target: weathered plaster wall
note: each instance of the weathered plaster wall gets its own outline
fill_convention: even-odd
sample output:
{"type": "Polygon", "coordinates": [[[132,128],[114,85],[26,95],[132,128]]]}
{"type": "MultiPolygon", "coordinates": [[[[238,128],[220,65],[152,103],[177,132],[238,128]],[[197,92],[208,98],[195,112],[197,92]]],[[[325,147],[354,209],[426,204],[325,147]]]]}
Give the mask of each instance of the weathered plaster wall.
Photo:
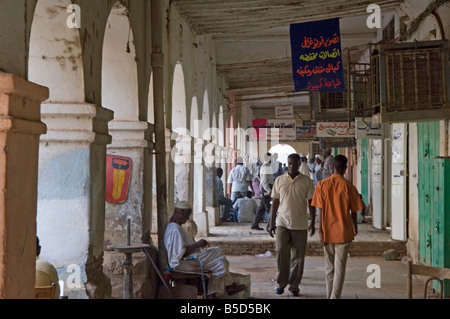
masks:
{"type": "Polygon", "coordinates": [[[0,72],[0,116],[2,120],[0,127],[0,146],[3,151],[0,154],[0,228],[0,298],[13,299],[26,299],[33,298],[35,276],[36,236],[36,223],[37,183],[38,169],[37,165],[39,148],[39,136],[45,133],[46,127],[40,120],[40,103],[49,97],[48,89],[37,85],[17,76],[0,72]]]}
{"type": "Polygon", "coordinates": [[[35,7],[37,0],[18,0],[16,1],[2,1],[0,4],[0,31],[0,55],[2,58],[0,62],[0,71],[7,73],[14,74],[27,79],[28,59],[28,46],[32,21],[35,7]]]}
{"type": "MultiPolygon", "coordinates": [[[[70,14],[66,12],[68,0],[41,0],[38,7],[46,7],[43,11],[37,10],[36,15],[37,41],[31,52],[30,67],[34,80],[50,87],[51,98],[48,102],[63,102],[67,104],[52,105],[48,103],[46,120],[50,125],[50,134],[44,138],[41,149],[40,210],[38,221],[47,251],[44,247],[45,256],[60,266],[59,272],[64,280],[67,276],[67,269],[71,262],[81,267],[82,288],[72,293],[72,297],[104,298],[111,295],[111,287],[102,270],[105,228],[105,178],[106,144],[111,143],[111,137],[107,137],[107,124],[110,119],[99,105],[116,111],[115,119],[147,119],[148,100],[151,69],[148,59],[148,45],[150,41],[147,36],[146,2],[138,0],[121,2],[130,12],[130,23],[126,15],[110,15],[111,10],[119,8],[115,1],[75,1],[81,8],[81,29],[70,29],[66,28],[66,20],[70,14]],[[121,34],[121,39],[104,40],[106,30],[121,34]],[[68,247],[72,247],[64,252],[53,244],[69,239],[68,247]],[[136,67],[120,69],[124,58],[128,60],[136,67]],[[123,21],[107,21],[110,16],[124,20],[128,28],[123,27],[123,21]],[[130,53],[126,52],[129,29],[130,33],[130,53]],[[60,213],[61,209],[70,214],[72,208],[77,211],[69,216],[60,213]],[[63,217],[75,217],[73,226],[63,217]],[[117,94],[108,94],[103,100],[102,93],[108,90],[117,94]],[[53,234],[49,229],[60,229],[65,232],[53,234]],[[107,80],[102,86],[103,74],[107,80]],[[64,118],[57,112],[66,112],[64,118]],[[94,104],[83,104],[86,100],[94,104]],[[63,210],[67,204],[70,209],[63,210]],[[77,186],[80,180],[82,187],[77,186]]],[[[135,161],[136,169],[133,179],[142,187],[143,159],[135,161]]],[[[138,212],[136,222],[140,223],[142,219],[142,191],[138,191],[138,212]]],[[[137,234],[141,241],[142,230],[137,234]]]]}
{"type": "MultiPolygon", "coordinates": [[[[407,243],[408,254],[416,263],[419,258],[419,212],[417,179],[418,169],[417,132],[417,123],[412,123],[408,125],[409,129],[409,141],[408,145],[409,157],[408,159],[409,163],[409,208],[408,229],[409,237],[407,243]]],[[[409,42],[448,39],[450,35],[450,9],[448,5],[444,5],[435,10],[435,15],[431,14],[424,18],[418,26],[416,31],[412,33],[406,41],[409,42]],[[438,23],[440,19],[442,24],[438,23]]],[[[397,15],[405,20],[403,21],[408,25],[423,13],[433,1],[429,0],[425,1],[410,0],[406,0],[397,15]]],[[[441,130],[441,156],[448,156],[448,148],[445,147],[450,139],[448,131],[444,130],[441,130]]],[[[445,127],[447,121],[441,121],[441,127],[445,127]]]]}

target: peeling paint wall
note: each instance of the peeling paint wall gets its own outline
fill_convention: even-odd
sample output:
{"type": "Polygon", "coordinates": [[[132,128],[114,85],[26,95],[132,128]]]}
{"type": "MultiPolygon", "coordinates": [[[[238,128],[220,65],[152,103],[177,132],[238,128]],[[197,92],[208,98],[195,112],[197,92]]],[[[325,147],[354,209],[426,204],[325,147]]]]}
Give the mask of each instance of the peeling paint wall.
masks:
{"type": "MultiPolygon", "coordinates": [[[[419,225],[418,182],[418,163],[417,140],[417,124],[412,122],[409,126],[409,141],[408,145],[409,155],[409,196],[408,200],[409,210],[408,228],[409,236],[407,243],[408,254],[416,263],[419,258],[419,225]]],[[[430,14],[420,21],[416,29],[405,42],[408,42],[448,39],[450,35],[450,7],[447,5],[442,5],[432,14],[430,14]]],[[[434,1],[429,0],[427,1],[406,0],[397,14],[408,26],[425,12],[434,1]]],[[[448,131],[441,131],[441,145],[447,144],[450,139],[448,131]]],[[[448,149],[441,147],[441,156],[448,156],[448,149]]],[[[446,121],[441,121],[441,127],[445,125],[446,121]]]]}

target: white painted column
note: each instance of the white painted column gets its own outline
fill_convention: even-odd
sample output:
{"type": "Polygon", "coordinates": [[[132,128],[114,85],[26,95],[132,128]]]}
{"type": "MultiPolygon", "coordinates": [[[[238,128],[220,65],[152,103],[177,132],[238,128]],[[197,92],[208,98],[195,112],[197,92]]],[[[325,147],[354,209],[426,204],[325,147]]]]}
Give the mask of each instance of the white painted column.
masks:
{"type": "Polygon", "coordinates": [[[194,162],[193,166],[194,172],[194,188],[193,192],[194,196],[193,209],[193,219],[197,227],[197,231],[196,235],[201,236],[209,236],[209,226],[208,213],[206,210],[206,199],[205,195],[206,187],[206,174],[205,167],[203,161],[203,147],[205,143],[203,139],[195,139],[194,150],[194,162]]]}
{"type": "Polygon", "coordinates": [[[391,201],[391,229],[392,229],[391,233],[392,239],[396,240],[405,241],[406,239],[406,210],[407,196],[406,192],[407,182],[406,178],[407,172],[407,164],[406,160],[407,150],[407,124],[402,123],[392,124],[392,174],[392,179],[391,192],[392,196],[391,201]]]}
{"type": "MultiPolygon", "coordinates": [[[[107,154],[131,158],[132,164],[128,194],[126,201],[120,204],[114,204],[106,202],[105,221],[105,245],[123,245],[127,243],[126,233],[127,217],[131,217],[130,226],[130,238],[132,244],[148,243],[150,239],[143,236],[150,233],[150,225],[143,222],[149,219],[144,216],[149,211],[144,204],[144,156],[149,143],[146,139],[146,134],[149,127],[148,122],[130,121],[115,121],[109,122],[109,131],[112,137],[112,142],[107,148],[107,154]]],[[[105,251],[104,265],[106,269],[105,273],[111,278],[112,288],[112,298],[123,298],[123,274],[122,265],[124,258],[124,254],[113,251],[105,251]]],[[[138,298],[145,295],[147,288],[150,283],[147,277],[149,265],[146,257],[142,252],[133,254],[133,265],[135,269],[133,276],[133,290],[134,298],[138,298]]]]}
{"type": "Polygon", "coordinates": [[[108,132],[107,124],[113,117],[113,112],[93,104],[71,103],[48,103],[42,105],[42,119],[48,128],[47,134],[41,136],[40,144],[37,231],[41,241],[42,251],[41,256],[55,265],[58,270],[59,278],[65,281],[65,291],[69,298],[99,298],[108,296],[108,280],[104,278],[102,269],[104,229],[106,144],[112,142],[108,132]]]}
{"type": "Polygon", "coordinates": [[[124,230],[127,216],[131,216],[131,235],[132,242],[138,243],[142,243],[142,234],[145,233],[142,222],[144,210],[143,203],[143,193],[144,195],[143,183],[144,151],[148,144],[145,138],[145,134],[148,128],[148,123],[136,121],[113,121],[109,123],[109,131],[112,137],[112,142],[107,148],[107,154],[128,157],[132,159],[132,168],[127,200],[122,204],[114,204],[106,203],[106,222],[105,241],[116,245],[126,243],[126,233],[124,230]]]}
{"type": "Polygon", "coordinates": [[[371,140],[372,148],[371,156],[372,160],[371,170],[372,190],[372,208],[373,226],[378,229],[382,229],[386,226],[384,225],[383,210],[383,149],[383,140],[377,140],[371,140]]]}

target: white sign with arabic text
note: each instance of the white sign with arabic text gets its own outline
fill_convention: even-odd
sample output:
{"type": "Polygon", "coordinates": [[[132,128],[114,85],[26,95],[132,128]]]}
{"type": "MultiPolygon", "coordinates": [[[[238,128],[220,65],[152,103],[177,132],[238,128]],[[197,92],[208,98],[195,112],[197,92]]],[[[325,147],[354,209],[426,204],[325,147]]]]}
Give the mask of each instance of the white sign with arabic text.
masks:
{"type": "Polygon", "coordinates": [[[350,126],[348,122],[317,122],[316,127],[317,137],[337,137],[335,138],[344,137],[355,137],[355,122],[351,122],[350,126]]]}

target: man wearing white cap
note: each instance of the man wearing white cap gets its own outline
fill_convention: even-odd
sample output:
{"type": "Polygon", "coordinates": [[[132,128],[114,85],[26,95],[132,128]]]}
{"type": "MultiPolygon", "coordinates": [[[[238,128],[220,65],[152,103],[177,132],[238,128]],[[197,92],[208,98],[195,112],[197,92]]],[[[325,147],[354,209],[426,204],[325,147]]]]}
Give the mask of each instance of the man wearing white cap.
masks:
{"type": "Polygon", "coordinates": [[[309,167],[307,163],[307,158],[305,154],[303,153],[298,154],[300,155],[301,163],[299,171],[304,175],[309,176],[309,167]]]}
{"type": "Polygon", "coordinates": [[[323,154],[324,154],[322,167],[323,171],[323,179],[328,178],[334,173],[334,158],[331,154],[331,150],[332,149],[328,148],[326,149],[325,149],[323,154]]]}
{"type": "Polygon", "coordinates": [[[205,248],[210,245],[206,240],[202,239],[195,242],[187,233],[182,226],[188,220],[192,210],[191,206],[186,201],[178,201],[175,206],[174,213],[165,231],[164,242],[167,253],[169,265],[172,269],[183,271],[190,271],[201,272],[203,267],[203,271],[210,271],[212,276],[209,281],[208,286],[208,298],[215,298],[217,294],[221,294],[228,293],[228,295],[232,295],[246,289],[246,285],[239,285],[233,282],[232,278],[229,271],[229,263],[222,251],[219,247],[211,247],[205,248]]]}
{"type": "Polygon", "coordinates": [[[314,177],[313,182],[315,187],[316,187],[317,183],[323,179],[322,172],[322,166],[323,160],[324,160],[322,155],[318,154],[315,155],[316,161],[316,163],[314,171],[314,177]]]}

